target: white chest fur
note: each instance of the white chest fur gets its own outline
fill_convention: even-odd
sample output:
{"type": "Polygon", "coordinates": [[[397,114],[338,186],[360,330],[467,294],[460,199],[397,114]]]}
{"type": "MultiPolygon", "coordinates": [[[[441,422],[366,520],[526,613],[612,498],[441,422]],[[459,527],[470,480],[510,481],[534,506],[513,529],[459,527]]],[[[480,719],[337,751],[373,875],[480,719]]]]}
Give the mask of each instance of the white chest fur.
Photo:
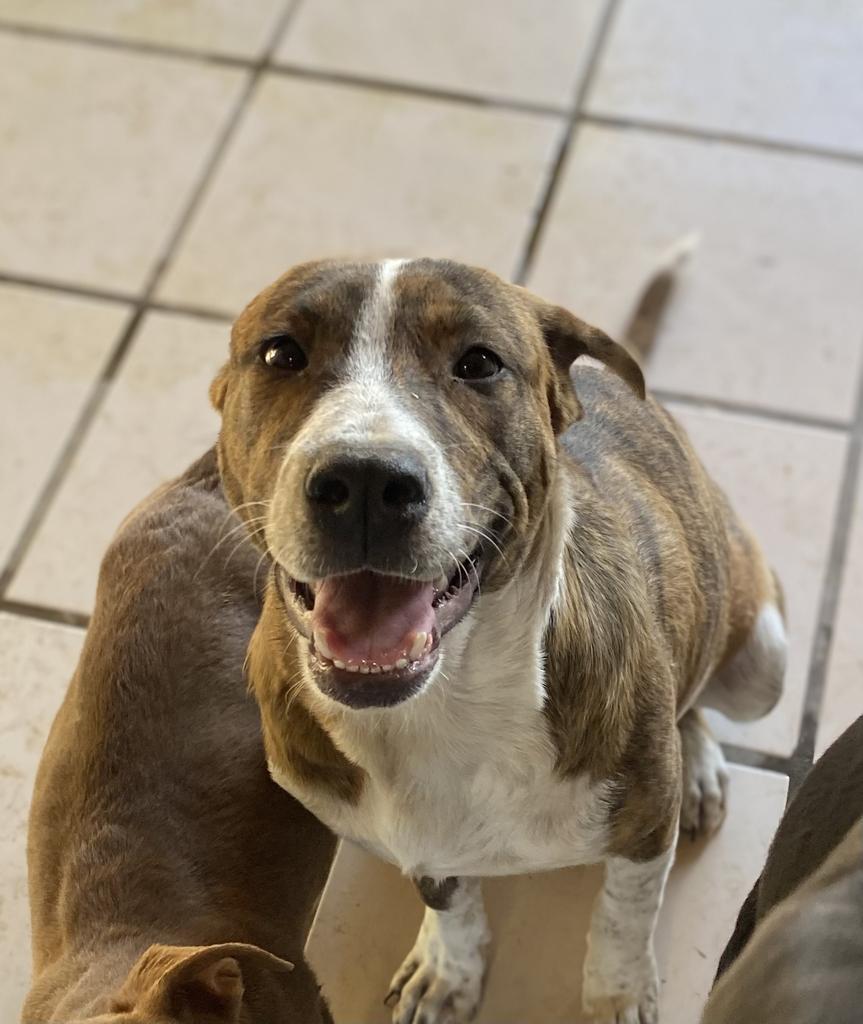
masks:
{"type": "Polygon", "coordinates": [[[592,784],[584,777],[561,779],[554,771],[554,754],[541,709],[545,693],[540,638],[548,604],[525,579],[496,595],[481,598],[469,618],[449,634],[441,654],[440,673],[426,691],[395,709],[339,713],[331,733],[338,747],[368,773],[360,800],[352,806],[307,787],[299,789],[273,766],[273,777],[340,835],[358,842],[399,866],[406,874],[483,876],[529,872],[600,860],[605,850],[608,786],[592,784]]]}

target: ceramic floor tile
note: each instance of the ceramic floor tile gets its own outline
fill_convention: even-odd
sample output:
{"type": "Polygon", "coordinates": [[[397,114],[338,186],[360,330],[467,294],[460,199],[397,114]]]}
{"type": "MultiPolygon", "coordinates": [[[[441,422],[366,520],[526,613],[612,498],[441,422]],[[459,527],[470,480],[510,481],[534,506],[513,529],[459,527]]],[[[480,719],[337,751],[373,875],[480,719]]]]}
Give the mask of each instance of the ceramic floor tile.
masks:
{"type": "Polygon", "coordinates": [[[3,440],[0,454],[0,567],[6,560],[61,449],[129,313],[127,307],[46,293],[40,290],[0,284],[0,436],[3,440]]]}
{"type": "Polygon", "coordinates": [[[346,0],[321,0],[303,5],[285,37],[277,59],[297,65],[491,97],[569,106],[586,65],[606,0],[584,0],[578,3],[560,3],[556,0],[472,0],[378,0],[369,6],[346,0]]]}
{"type": "Polygon", "coordinates": [[[28,987],[31,972],[26,862],[26,829],[33,785],[44,742],[75,666],[83,639],[83,631],[0,613],[0,814],[0,879],[0,960],[4,963],[0,988],[0,1021],[18,1021],[22,1002],[28,987]]]}
{"type": "Polygon", "coordinates": [[[670,246],[691,233],[698,232],[701,241],[682,273],[651,362],[653,387],[848,420],[853,413],[861,354],[859,266],[863,263],[863,167],[797,156],[748,150],[739,146],[586,126],[579,131],[550,214],[529,285],[537,292],[570,306],[582,317],[618,334],[638,293],[670,246]]]}
{"type": "Polygon", "coordinates": [[[0,270],[98,287],[133,291],[142,287],[202,171],[221,128],[229,116],[244,77],[243,72],[170,58],[115,52],[99,47],[0,35],[0,148],[0,270]]]}
{"type": "Polygon", "coordinates": [[[692,128],[747,134],[779,141],[863,152],[863,6],[856,0],[833,0],[828,5],[816,0],[692,0],[684,5],[672,0],[629,0],[621,4],[588,103],[589,111],[672,123],[692,128]]]}
{"type": "Polygon", "coordinates": [[[810,658],[846,449],[846,438],[841,432],[792,427],[752,419],[671,405],[671,409],[687,430],[694,446],[712,476],[726,492],[739,515],[748,524],[764,548],[783,585],[787,606],[790,653],[784,694],[774,711],[759,721],[747,724],[734,723],[718,714],[710,713],[716,732],[723,741],[779,755],[790,755],[794,750],[798,736],[810,658]]]}
{"type": "Polygon", "coordinates": [[[199,303],[236,313],[259,290],[295,262],[325,256],[377,257],[441,255],[478,263],[509,275],[514,268],[561,126],[557,118],[530,116],[396,95],[386,92],[273,77],[263,82],[161,288],[162,297],[199,303]]]}
{"type": "Polygon", "coordinates": [[[116,0],[108,5],[101,0],[0,0],[0,21],[21,25],[88,33],[126,41],[185,47],[254,58],[262,51],[287,0],[201,0],[116,0]]]}
{"type": "Polygon", "coordinates": [[[227,354],[228,332],[224,326],[184,317],[156,313],[148,316],[56,498],[11,587],[11,597],[44,605],[87,612],[91,611],[99,564],[115,529],[135,504],[161,483],[177,474],[215,442],[219,419],[208,403],[207,387],[227,354]]]}
{"type": "Polygon", "coordinates": [[[835,623],[824,697],[817,735],[815,757],[820,756],[833,741],[854,721],[863,713],[863,634],[860,624],[863,619],[863,490],[858,482],[858,492],[849,551],[845,562],[839,608],[835,623]]]}
{"type": "MultiPolygon", "coordinates": [[[[658,928],[657,950],[663,984],[663,1024],[695,1024],[708,992],[719,957],[731,933],[738,910],[760,870],[772,835],[784,809],[787,780],[782,776],[733,767],[730,812],[719,835],[705,844],[681,844],[658,928]]],[[[579,1012],[582,964],[590,909],[601,877],[598,868],[490,880],[484,886],[494,940],[484,1004],[476,1024],[577,1024],[583,1019],[579,1012]]],[[[391,976],[412,946],[421,917],[420,903],[411,884],[394,869],[355,847],[343,843],[309,941],[308,952],[332,1006],[335,1019],[350,1024],[389,1024],[389,1012],[381,1005],[391,976]]]]}

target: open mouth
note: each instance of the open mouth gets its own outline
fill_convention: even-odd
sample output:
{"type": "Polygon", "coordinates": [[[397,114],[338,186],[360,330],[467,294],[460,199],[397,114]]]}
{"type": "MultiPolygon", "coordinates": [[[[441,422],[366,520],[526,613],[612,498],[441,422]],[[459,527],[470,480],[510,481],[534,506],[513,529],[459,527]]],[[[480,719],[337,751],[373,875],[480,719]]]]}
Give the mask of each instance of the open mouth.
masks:
{"type": "Polygon", "coordinates": [[[302,584],[282,573],[283,593],[288,614],[297,630],[308,640],[312,671],[318,686],[325,694],[351,707],[379,707],[396,705],[421,690],[437,661],[440,641],[468,612],[478,591],[482,569],[481,551],[479,547],[458,565],[451,576],[428,581],[365,570],[302,584]]]}

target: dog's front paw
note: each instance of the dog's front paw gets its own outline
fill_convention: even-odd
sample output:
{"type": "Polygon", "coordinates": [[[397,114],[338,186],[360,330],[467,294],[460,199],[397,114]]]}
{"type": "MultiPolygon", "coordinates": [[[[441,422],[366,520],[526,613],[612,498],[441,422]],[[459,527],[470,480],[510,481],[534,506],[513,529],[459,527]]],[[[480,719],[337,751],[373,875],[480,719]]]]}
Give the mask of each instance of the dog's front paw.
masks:
{"type": "Polygon", "coordinates": [[[694,838],[711,835],[719,829],[725,817],[729,775],[722,749],[705,724],[695,712],[690,712],[684,718],[680,725],[683,766],[683,786],[680,825],[680,830],[694,838]]]}
{"type": "Polygon", "coordinates": [[[636,963],[603,962],[602,956],[589,953],[585,962],[582,998],[584,1012],[597,1024],[658,1024],[658,997],[659,983],[655,962],[652,956],[647,954],[636,963]]]}
{"type": "Polygon", "coordinates": [[[424,924],[413,949],[393,978],[390,991],[384,1003],[393,1010],[393,1024],[465,1024],[474,1017],[480,1004],[484,969],[484,962],[481,946],[466,945],[456,960],[443,944],[433,928],[427,928],[424,924]]]}

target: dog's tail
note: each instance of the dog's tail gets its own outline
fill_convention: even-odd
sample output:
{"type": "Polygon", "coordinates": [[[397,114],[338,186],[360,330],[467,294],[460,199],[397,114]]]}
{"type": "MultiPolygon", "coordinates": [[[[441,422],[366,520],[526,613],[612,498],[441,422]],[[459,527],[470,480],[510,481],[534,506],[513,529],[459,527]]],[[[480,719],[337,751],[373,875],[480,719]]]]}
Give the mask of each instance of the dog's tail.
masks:
{"type": "Polygon", "coordinates": [[[664,315],[673,294],[681,269],[700,243],[698,233],[690,233],[673,244],[667,251],[642,291],[627,322],[623,337],[624,344],[641,363],[647,359],[654,345],[664,315]]]}

